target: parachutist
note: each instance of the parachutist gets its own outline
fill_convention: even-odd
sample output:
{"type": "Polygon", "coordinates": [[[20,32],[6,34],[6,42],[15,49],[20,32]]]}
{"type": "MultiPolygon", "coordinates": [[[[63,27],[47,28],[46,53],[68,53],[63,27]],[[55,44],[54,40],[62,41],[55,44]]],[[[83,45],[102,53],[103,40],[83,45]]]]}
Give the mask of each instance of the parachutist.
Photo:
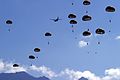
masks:
{"type": "Polygon", "coordinates": [[[71,27],[73,28],[75,26],[72,25],[71,27]]]}
{"type": "Polygon", "coordinates": [[[88,11],[85,12],[88,13],[88,11]]]}
{"type": "Polygon", "coordinates": [[[111,20],[108,21],[111,23],[111,20]]]}
{"type": "MultiPolygon", "coordinates": [[[[47,37],[51,37],[52,35],[50,32],[46,32],[45,35],[47,37]]],[[[48,46],[50,44],[48,40],[48,46]]]]}
{"type": "MultiPolygon", "coordinates": [[[[13,21],[12,23],[12,20],[6,20],[6,24],[9,25],[12,25],[13,21]]],[[[10,26],[9,27],[8,31],[10,32],[10,26]]]]}
{"type": "Polygon", "coordinates": [[[74,30],[71,31],[74,32],[74,30]]]}
{"type": "Polygon", "coordinates": [[[12,30],[8,29],[9,32],[12,30]]]}
{"type": "Polygon", "coordinates": [[[48,41],[48,46],[50,44],[48,41]]]}
{"type": "Polygon", "coordinates": [[[74,38],[77,39],[77,37],[74,38]]]}
{"type": "Polygon", "coordinates": [[[87,41],[87,46],[89,44],[87,41]]]}
{"type": "Polygon", "coordinates": [[[74,3],[71,4],[74,5],[74,3]]]}
{"type": "Polygon", "coordinates": [[[37,56],[36,58],[38,58],[37,56]]]}
{"type": "Polygon", "coordinates": [[[97,43],[100,44],[100,42],[97,43]]]}
{"type": "Polygon", "coordinates": [[[97,52],[94,53],[97,54],[97,52]]]}

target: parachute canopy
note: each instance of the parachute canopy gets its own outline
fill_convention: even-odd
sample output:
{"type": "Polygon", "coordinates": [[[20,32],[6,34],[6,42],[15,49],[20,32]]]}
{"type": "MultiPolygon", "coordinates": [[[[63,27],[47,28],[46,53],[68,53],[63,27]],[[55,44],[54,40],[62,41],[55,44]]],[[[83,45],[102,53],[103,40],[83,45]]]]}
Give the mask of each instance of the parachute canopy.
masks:
{"type": "Polygon", "coordinates": [[[49,32],[47,32],[46,31],[45,36],[51,36],[53,35],[49,32]]]}
{"type": "Polygon", "coordinates": [[[74,14],[70,14],[69,13],[68,18],[76,18],[76,15],[74,14]]]}
{"type": "Polygon", "coordinates": [[[70,22],[68,23],[73,24],[77,24],[77,21],[75,20],[70,20],[70,22]]]}
{"type": "Polygon", "coordinates": [[[90,5],[90,3],[91,5],[90,0],[84,0],[83,3],[83,5],[90,5]]]}
{"type": "Polygon", "coordinates": [[[19,65],[17,64],[13,64],[13,67],[19,67],[19,65]]]}
{"type": "Polygon", "coordinates": [[[36,48],[35,47],[34,52],[40,52],[40,48],[36,48]]]}
{"type": "Polygon", "coordinates": [[[95,32],[97,33],[95,34],[105,34],[105,31],[103,29],[99,28],[98,29],[97,28],[95,32]]]}
{"type": "Polygon", "coordinates": [[[84,15],[82,18],[83,21],[89,21],[93,18],[92,17],[88,15],[84,15]]]}
{"type": "Polygon", "coordinates": [[[83,36],[90,36],[92,34],[88,31],[84,31],[83,34],[83,36]]]}
{"type": "Polygon", "coordinates": [[[115,12],[115,8],[111,6],[107,6],[105,10],[107,11],[105,12],[115,12]]]}
{"type": "Polygon", "coordinates": [[[30,54],[29,59],[35,59],[35,56],[31,55],[30,54]]]}
{"type": "Polygon", "coordinates": [[[6,23],[7,24],[11,24],[14,23],[10,20],[7,20],[6,23]]]}

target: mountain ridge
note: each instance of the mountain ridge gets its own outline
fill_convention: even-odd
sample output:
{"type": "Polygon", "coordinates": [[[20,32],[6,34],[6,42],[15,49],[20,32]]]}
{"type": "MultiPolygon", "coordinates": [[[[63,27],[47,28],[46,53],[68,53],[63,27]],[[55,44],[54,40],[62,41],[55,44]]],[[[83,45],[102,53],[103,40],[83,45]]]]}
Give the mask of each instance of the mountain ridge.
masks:
{"type": "Polygon", "coordinates": [[[36,78],[32,76],[25,72],[17,72],[15,73],[0,73],[0,80],[50,80],[50,79],[44,76],[36,78]]]}
{"type": "Polygon", "coordinates": [[[87,78],[83,77],[82,77],[78,80],[89,80],[87,78]]]}

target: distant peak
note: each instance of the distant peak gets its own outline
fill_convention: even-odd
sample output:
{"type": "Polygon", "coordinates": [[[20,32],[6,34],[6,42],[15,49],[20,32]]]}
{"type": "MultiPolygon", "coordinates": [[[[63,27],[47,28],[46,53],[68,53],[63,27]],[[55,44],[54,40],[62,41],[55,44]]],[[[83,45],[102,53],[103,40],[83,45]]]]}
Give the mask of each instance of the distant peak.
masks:
{"type": "Polygon", "coordinates": [[[83,77],[82,77],[78,80],[89,80],[87,78],[83,77]]]}

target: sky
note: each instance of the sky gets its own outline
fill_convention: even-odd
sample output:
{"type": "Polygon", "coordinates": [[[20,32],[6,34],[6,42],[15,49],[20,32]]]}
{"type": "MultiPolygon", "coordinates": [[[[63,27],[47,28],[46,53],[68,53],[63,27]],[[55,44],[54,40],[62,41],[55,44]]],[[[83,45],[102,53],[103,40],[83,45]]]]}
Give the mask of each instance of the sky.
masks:
{"type": "MultiPolygon", "coordinates": [[[[18,63],[25,66],[29,66],[32,64],[36,66],[44,66],[50,69],[56,73],[59,73],[63,71],[63,73],[67,73],[66,69],[70,74],[69,70],[78,71],[82,72],[89,71],[94,74],[98,76],[104,76],[104,72],[105,73],[107,69],[109,75],[109,70],[113,69],[113,71],[117,69],[120,74],[119,66],[120,68],[119,58],[120,54],[119,53],[120,44],[119,17],[120,9],[119,0],[91,0],[91,5],[87,6],[82,5],[83,0],[0,0],[0,58],[3,62],[14,63],[18,63]],[[74,34],[72,31],[71,24],[68,22],[72,19],[67,18],[70,13],[73,13],[78,17],[75,19],[78,23],[74,25],[74,34]],[[105,11],[105,8],[110,5],[115,7],[116,11],[113,13],[109,13],[105,11]],[[104,35],[96,35],[94,31],[98,28],[102,28],[106,31],[104,35]],[[92,18],[92,20],[87,22],[82,21],[82,16],[86,15],[86,14],[90,15],[92,18]],[[83,31],[87,30],[88,28],[92,34],[90,37],[86,37],[82,36],[83,31]],[[31,60],[27,57],[30,55],[34,55],[38,57],[38,58],[34,60],[31,60]],[[5,21],[9,19],[12,20],[14,24],[10,25],[6,24],[5,21]],[[53,36],[49,37],[44,36],[45,32],[51,32],[53,36]],[[35,53],[33,49],[37,47],[41,49],[40,53],[35,53]],[[60,17],[61,21],[55,22],[49,19],[55,19],[56,17],[60,17]],[[97,43],[98,41],[102,42],[98,45],[97,43]],[[112,20],[111,24],[108,20],[112,20]],[[49,40],[50,44],[48,46],[48,42],[49,40]],[[7,30],[10,29],[10,32],[7,30]],[[88,11],[88,13],[84,12],[88,11]],[[71,4],[74,3],[74,5],[71,4]],[[89,43],[89,45],[86,44],[89,43]],[[110,30],[111,32],[108,31],[110,30]]],[[[59,79],[55,79],[55,80],[59,80],[63,78],[61,76],[59,79]]]]}

